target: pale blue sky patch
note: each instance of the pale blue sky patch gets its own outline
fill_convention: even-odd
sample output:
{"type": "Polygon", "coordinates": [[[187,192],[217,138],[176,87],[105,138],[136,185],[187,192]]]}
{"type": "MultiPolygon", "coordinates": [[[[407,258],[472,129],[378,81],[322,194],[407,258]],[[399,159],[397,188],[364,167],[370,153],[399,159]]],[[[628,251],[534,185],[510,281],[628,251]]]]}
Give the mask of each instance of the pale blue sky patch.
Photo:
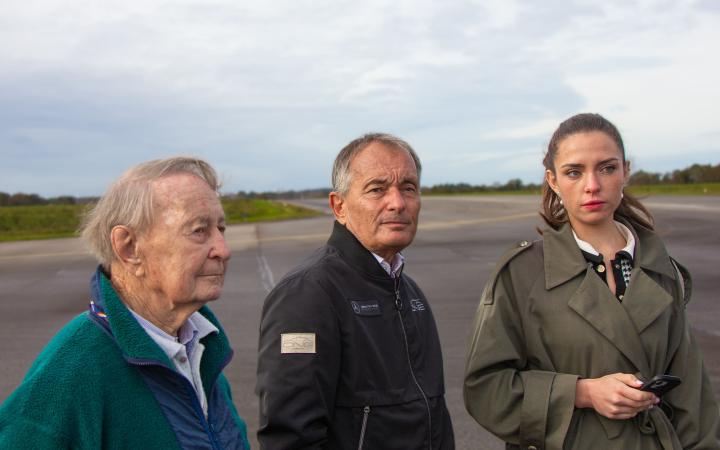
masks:
{"type": "Polygon", "coordinates": [[[303,189],[328,186],[333,158],[346,143],[366,131],[387,131],[405,138],[415,147],[424,163],[423,184],[459,182],[490,184],[518,177],[529,183],[542,180],[541,153],[558,122],[577,112],[602,112],[622,130],[634,169],[663,172],[695,163],[718,163],[720,124],[720,61],[712,51],[720,38],[720,16],[716,1],[587,1],[473,0],[442,2],[426,0],[313,1],[157,0],[92,1],[8,0],[0,10],[0,192],[26,191],[45,195],[98,195],[126,168],[141,161],[176,154],[193,154],[209,159],[223,176],[226,191],[303,189]]]}

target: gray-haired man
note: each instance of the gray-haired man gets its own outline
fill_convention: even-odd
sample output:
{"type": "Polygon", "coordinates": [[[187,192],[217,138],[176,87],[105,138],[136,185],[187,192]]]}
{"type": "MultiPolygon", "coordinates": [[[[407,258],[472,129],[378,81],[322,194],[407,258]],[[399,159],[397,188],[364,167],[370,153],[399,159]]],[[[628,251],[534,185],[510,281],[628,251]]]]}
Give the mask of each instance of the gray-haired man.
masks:
{"type": "Polygon", "coordinates": [[[82,234],[100,264],[90,282],[90,309],[67,324],[40,354],[20,386],[0,408],[0,448],[29,449],[101,448],[106,449],[167,449],[198,448],[249,449],[245,425],[231,401],[230,388],[222,372],[233,354],[220,324],[205,304],[220,297],[230,252],[224,238],[225,216],[217,194],[217,174],[207,162],[193,158],[178,157],[151,161],[133,167],[112,185],[86,218],[82,234]]]}
{"type": "Polygon", "coordinates": [[[415,282],[403,273],[404,259],[400,252],[412,242],[416,232],[420,207],[419,179],[421,167],[418,157],[406,142],[387,134],[370,134],[351,142],[338,154],[333,171],[333,190],[329,199],[336,221],[328,243],[282,280],[266,299],[261,323],[257,390],[260,400],[259,442],[264,449],[326,448],[331,449],[454,449],[452,425],[445,403],[442,358],[436,327],[428,302],[415,282]]]}

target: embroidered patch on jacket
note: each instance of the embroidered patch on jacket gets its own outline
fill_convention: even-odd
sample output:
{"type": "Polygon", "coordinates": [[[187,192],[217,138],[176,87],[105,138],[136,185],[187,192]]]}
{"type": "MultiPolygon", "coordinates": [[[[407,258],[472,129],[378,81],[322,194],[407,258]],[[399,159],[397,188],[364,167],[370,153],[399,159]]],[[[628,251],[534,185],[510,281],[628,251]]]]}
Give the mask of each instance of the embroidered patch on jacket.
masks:
{"type": "Polygon", "coordinates": [[[426,307],[425,306],[420,299],[411,299],[410,302],[411,307],[412,311],[416,312],[419,311],[425,311],[426,307]]]}
{"type": "Polygon", "coordinates": [[[316,354],[316,337],[315,333],[283,333],[281,336],[281,354],[308,353],[316,354]]]}
{"type": "Polygon", "coordinates": [[[381,311],[379,303],[377,300],[362,301],[356,300],[352,300],[351,303],[352,308],[355,314],[363,316],[377,316],[381,315],[381,311]]]}

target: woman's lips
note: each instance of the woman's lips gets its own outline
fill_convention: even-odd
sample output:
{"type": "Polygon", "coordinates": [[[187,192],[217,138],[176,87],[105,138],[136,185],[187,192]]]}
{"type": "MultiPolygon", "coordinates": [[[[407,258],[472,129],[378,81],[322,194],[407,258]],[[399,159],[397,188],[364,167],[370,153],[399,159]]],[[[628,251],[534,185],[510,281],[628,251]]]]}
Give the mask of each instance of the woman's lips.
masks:
{"type": "Polygon", "coordinates": [[[602,208],[602,207],[605,203],[605,202],[597,200],[593,200],[582,204],[582,207],[589,210],[596,210],[602,208]]]}

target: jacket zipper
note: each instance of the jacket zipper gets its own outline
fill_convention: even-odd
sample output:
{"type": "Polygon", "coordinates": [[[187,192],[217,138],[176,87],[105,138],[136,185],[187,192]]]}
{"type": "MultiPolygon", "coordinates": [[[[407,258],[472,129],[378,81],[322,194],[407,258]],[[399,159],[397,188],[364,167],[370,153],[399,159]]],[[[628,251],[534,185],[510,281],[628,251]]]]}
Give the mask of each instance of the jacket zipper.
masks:
{"type": "Polygon", "coordinates": [[[416,378],[412,365],[409,351],[409,347],[407,335],[401,312],[403,304],[400,294],[400,278],[401,272],[396,275],[394,279],[394,286],[396,299],[395,300],[396,308],[400,323],[403,337],[405,345],[407,361],[411,376],[415,385],[421,394],[425,404],[428,418],[428,448],[432,450],[432,424],[431,413],[428,400],[426,395],[416,378]]]}
{"type": "Polygon", "coordinates": [[[370,411],[370,406],[365,406],[363,409],[363,417],[360,434],[358,448],[358,450],[362,450],[363,448],[366,431],[367,423],[370,411]]]}
{"type": "MultiPolygon", "coordinates": [[[[135,365],[142,366],[159,366],[168,370],[174,374],[173,376],[180,377],[181,381],[184,385],[192,403],[192,408],[199,417],[204,430],[209,439],[213,449],[219,449],[221,448],[215,432],[214,427],[210,421],[210,406],[208,401],[208,417],[206,418],[194,388],[188,379],[183,376],[160,361],[150,360],[140,360],[133,358],[126,358],[127,361],[135,365]]],[[[213,391],[215,388],[213,385],[213,391]]]]}

